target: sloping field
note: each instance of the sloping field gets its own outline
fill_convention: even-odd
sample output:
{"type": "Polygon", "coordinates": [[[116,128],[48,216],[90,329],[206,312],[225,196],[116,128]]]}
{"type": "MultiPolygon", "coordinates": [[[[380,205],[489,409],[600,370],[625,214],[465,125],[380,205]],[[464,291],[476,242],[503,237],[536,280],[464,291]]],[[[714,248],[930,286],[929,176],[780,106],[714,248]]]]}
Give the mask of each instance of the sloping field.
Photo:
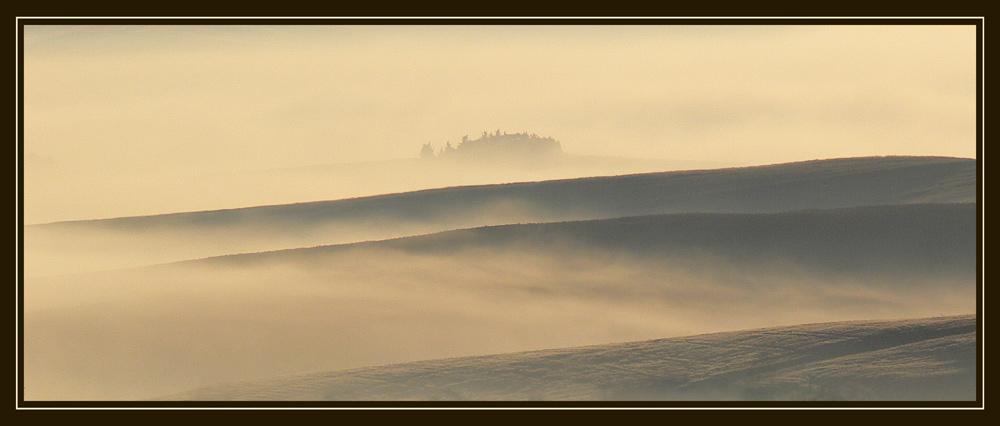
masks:
{"type": "Polygon", "coordinates": [[[28,277],[128,267],[210,256],[372,240],[497,224],[563,221],[674,213],[760,213],[892,204],[975,202],[975,160],[938,157],[873,157],[814,161],[755,167],[657,173],[509,184],[457,187],[330,201],[35,225],[25,228],[25,267],[28,277]]]}
{"type": "Polygon", "coordinates": [[[374,242],[229,256],[123,270],[32,279],[25,286],[25,374],[28,399],[136,399],[230,381],[431,359],[639,340],[759,327],[869,318],[914,318],[974,312],[976,296],[975,207],[970,204],[925,204],[759,214],[676,214],[575,222],[496,226],[374,242]]]}
{"type": "Polygon", "coordinates": [[[974,315],[907,320],[837,322],[719,333],[676,338],[484,356],[443,359],[321,373],[305,374],[203,388],[162,398],[175,400],[643,400],[975,400],[975,319],[974,315]]]}

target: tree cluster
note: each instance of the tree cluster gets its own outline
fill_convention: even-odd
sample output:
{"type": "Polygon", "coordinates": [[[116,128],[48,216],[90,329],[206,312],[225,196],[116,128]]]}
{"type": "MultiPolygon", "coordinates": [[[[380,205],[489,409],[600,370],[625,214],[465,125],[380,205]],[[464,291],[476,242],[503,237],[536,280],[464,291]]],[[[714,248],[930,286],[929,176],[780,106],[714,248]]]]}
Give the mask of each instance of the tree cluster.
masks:
{"type": "Polygon", "coordinates": [[[444,146],[435,151],[430,141],[422,146],[420,156],[424,158],[445,157],[459,157],[463,156],[478,157],[503,155],[504,156],[538,156],[561,152],[560,143],[551,137],[541,137],[536,134],[524,132],[518,133],[507,133],[497,129],[494,133],[484,131],[478,139],[469,139],[469,135],[464,135],[460,143],[453,148],[449,140],[444,146]]]}

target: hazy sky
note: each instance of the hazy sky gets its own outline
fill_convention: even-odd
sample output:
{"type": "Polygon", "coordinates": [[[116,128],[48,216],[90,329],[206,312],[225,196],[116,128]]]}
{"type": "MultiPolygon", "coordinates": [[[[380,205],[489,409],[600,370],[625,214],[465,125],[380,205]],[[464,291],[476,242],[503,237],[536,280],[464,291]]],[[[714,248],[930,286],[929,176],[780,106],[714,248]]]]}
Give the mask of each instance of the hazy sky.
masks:
{"type": "Polygon", "coordinates": [[[26,25],[24,43],[24,147],[26,180],[37,179],[36,192],[96,176],[138,184],[163,173],[208,173],[416,157],[422,143],[457,143],[464,134],[477,135],[485,130],[526,131],[559,139],[566,153],[755,164],[851,156],[912,155],[975,157],[975,26],[963,26],[471,26],[50,26],[26,25]]]}

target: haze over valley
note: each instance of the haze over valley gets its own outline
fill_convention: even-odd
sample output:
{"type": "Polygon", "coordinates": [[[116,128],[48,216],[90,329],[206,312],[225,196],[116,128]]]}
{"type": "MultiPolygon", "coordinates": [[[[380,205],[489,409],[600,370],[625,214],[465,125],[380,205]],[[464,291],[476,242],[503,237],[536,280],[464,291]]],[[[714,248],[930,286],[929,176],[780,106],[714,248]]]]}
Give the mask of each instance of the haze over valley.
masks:
{"type": "Polygon", "coordinates": [[[976,27],[972,25],[281,25],[74,25],[23,25],[23,146],[19,147],[20,223],[18,289],[24,401],[134,401],[152,405],[190,401],[382,401],[641,401],[647,403],[757,401],[978,401],[982,387],[982,158],[977,158],[976,27]]]}
{"type": "Polygon", "coordinates": [[[25,244],[44,256],[26,259],[26,275],[57,274],[136,266],[210,256],[380,239],[486,225],[592,219],[655,214],[696,212],[711,213],[758,213],[871,205],[940,202],[975,202],[975,161],[969,159],[898,157],[814,161],[757,167],[671,172],[524,183],[448,188],[350,199],[249,208],[69,222],[27,226],[25,244]]]}
{"type": "MultiPolygon", "coordinates": [[[[975,309],[975,205],[971,203],[919,203],[760,213],[681,213],[482,227],[387,240],[224,256],[153,266],[32,278],[26,292],[26,376],[47,383],[44,399],[74,399],[100,395],[100,399],[126,399],[170,393],[212,384],[300,373],[441,358],[650,339],[746,328],[865,318],[910,318],[962,314],[975,309]]],[[[936,194],[950,200],[955,194],[936,194]]]]}

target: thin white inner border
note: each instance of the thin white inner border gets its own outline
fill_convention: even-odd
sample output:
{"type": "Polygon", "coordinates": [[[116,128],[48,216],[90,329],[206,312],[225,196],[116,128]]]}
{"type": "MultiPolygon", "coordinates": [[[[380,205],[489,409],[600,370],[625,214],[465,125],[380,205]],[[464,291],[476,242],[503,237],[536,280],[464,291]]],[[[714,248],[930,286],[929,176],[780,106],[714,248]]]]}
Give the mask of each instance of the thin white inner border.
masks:
{"type": "MultiPolygon", "coordinates": [[[[697,19],[741,21],[763,19],[796,20],[847,20],[860,19],[883,20],[949,20],[978,19],[981,24],[981,64],[980,68],[982,101],[978,116],[983,137],[977,141],[985,157],[985,17],[980,16],[897,17],[851,16],[829,17],[779,17],[757,16],[713,17],[696,16],[652,17],[633,16],[629,17],[605,17],[575,16],[567,17],[509,16],[501,17],[479,16],[457,17],[421,16],[409,17],[405,16],[385,17],[374,16],[348,17],[327,16],[321,17],[267,17],[263,16],[223,17],[186,17],[182,16],[162,17],[122,17],[80,16],[72,17],[50,16],[17,16],[15,28],[15,141],[20,142],[19,125],[22,118],[19,113],[20,99],[20,45],[20,20],[36,19],[92,20],[97,19],[132,20],[138,19],[153,20],[248,20],[252,19],[297,20],[372,20],[376,19],[409,20],[443,19],[452,20],[485,19],[592,20],[610,19],[661,20],[697,19]]],[[[21,407],[19,398],[20,394],[19,383],[21,371],[18,367],[21,353],[17,350],[15,356],[15,410],[22,410],[252,410],[494,410],[824,410],[985,410],[985,347],[983,343],[981,376],[982,382],[982,398],[980,407],[654,407],[436,407],[213,407],[21,407]]],[[[17,266],[21,255],[19,198],[15,197],[15,232],[17,236],[15,252],[17,266]]],[[[19,306],[21,295],[19,286],[15,286],[15,324],[19,323],[21,316],[19,306]]],[[[981,302],[985,297],[985,262],[982,262],[982,279],[979,286],[981,302]]],[[[16,156],[15,167],[16,194],[21,190],[20,170],[16,156]]],[[[985,340],[985,326],[982,316],[976,315],[982,340],[985,340]]],[[[982,182],[983,194],[976,207],[984,213],[985,182],[982,182]]],[[[984,219],[979,232],[983,237],[981,258],[985,258],[984,219]]],[[[985,180],[984,158],[977,158],[981,168],[981,177],[985,180]]],[[[15,344],[19,343],[20,327],[15,327],[15,344]]],[[[15,143],[16,155],[21,156],[20,143],[15,143]]],[[[19,268],[15,268],[15,278],[20,282],[19,268]]],[[[262,23],[250,25],[268,25],[262,23]]]]}

